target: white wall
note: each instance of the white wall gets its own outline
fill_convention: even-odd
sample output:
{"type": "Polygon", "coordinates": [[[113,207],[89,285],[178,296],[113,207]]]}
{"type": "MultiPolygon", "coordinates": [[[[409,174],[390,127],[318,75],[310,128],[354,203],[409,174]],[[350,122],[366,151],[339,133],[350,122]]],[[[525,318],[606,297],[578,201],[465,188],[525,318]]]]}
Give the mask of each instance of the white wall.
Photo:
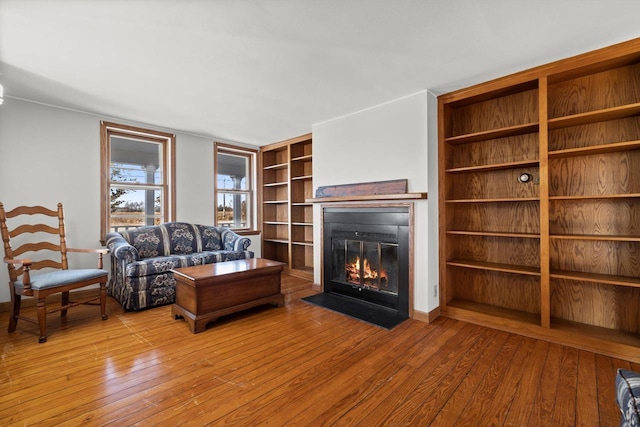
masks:
{"type": "MultiPolygon", "coordinates": [[[[19,205],[34,205],[55,206],[59,201],[64,204],[69,247],[100,248],[100,120],[104,120],[165,131],[152,126],[56,108],[8,98],[0,108],[0,200],[8,210],[19,205]]],[[[174,132],[176,136],[176,220],[212,225],[214,217],[214,196],[213,139],[174,132]]],[[[70,254],[71,267],[95,267],[95,258],[89,255],[70,254]]],[[[8,276],[6,267],[0,265],[0,302],[9,301],[8,276]]],[[[259,257],[261,253],[259,236],[247,236],[252,238],[252,249],[259,257]]]]}
{"type": "MultiPolygon", "coordinates": [[[[415,234],[414,309],[426,313],[438,307],[437,291],[437,152],[431,152],[428,134],[428,92],[424,91],[355,113],[313,125],[313,165],[314,187],[321,186],[401,179],[408,179],[409,192],[430,192],[428,201],[415,201],[415,234]],[[432,208],[435,203],[436,211],[432,208]]],[[[320,284],[320,241],[320,227],[314,227],[314,281],[320,284]]],[[[314,206],[314,223],[320,224],[320,206],[314,206]]],[[[430,142],[437,147],[437,132],[436,139],[430,142]]]]}

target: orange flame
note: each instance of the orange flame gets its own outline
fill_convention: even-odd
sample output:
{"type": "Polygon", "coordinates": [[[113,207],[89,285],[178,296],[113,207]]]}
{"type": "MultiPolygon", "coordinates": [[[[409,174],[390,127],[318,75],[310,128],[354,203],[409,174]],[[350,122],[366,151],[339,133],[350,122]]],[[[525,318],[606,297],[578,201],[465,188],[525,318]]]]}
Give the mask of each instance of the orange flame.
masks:
{"type": "MultiPolygon", "coordinates": [[[[363,268],[363,280],[374,280],[380,278],[386,281],[387,277],[386,273],[383,269],[379,272],[376,270],[371,268],[371,266],[367,258],[365,258],[363,268]]],[[[360,258],[357,256],[353,264],[346,264],[346,272],[348,281],[354,283],[360,283],[360,258]]]]}

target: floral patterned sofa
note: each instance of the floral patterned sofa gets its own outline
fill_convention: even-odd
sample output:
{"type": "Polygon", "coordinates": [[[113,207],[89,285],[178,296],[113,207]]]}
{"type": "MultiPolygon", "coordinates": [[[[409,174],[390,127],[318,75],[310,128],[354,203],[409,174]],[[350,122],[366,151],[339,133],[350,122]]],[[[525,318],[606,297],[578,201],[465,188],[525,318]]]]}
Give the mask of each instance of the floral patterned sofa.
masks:
{"type": "Polygon", "coordinates": [[[117,299],[126,311],[136,310],[173,303],[175,299],[175,280],[170,270],[174,268],[242,259],[253,258],[253,252],[246,250],[251,243],[250,239],[239,235],[228,228],[199,225],[180,222],[172,222],[154,226],[147,226],[120,232],[109,232],[106,237],[106,243],[111,255],[111,276],[107,288],[108,294],[117,299]]]}

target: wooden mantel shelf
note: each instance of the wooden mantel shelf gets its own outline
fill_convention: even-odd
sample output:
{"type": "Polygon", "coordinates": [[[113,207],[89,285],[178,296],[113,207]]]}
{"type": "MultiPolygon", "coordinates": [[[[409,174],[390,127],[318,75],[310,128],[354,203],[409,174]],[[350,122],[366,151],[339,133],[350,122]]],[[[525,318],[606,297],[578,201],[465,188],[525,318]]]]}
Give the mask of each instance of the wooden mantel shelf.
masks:
{"type": "Polygon", "coordinates": [[[325,197],[306,199],[306,203],[342,202],[349,201],[368,201],[391,200],[412,200],[427,199],[427,192],[421,192],[419,193],[386,194],[355,195],[325,197]]]}
{"type": "Polygon", "coordinates": [[[410,200],[427,199],[427,193],[408,193],[408,179],[400,179],[396,180],[350,184],[324,186],[317,189],[315,198],[305,199],[306,203],[342,202],[349,201],[369,201],[392,200],[410,200]]]}

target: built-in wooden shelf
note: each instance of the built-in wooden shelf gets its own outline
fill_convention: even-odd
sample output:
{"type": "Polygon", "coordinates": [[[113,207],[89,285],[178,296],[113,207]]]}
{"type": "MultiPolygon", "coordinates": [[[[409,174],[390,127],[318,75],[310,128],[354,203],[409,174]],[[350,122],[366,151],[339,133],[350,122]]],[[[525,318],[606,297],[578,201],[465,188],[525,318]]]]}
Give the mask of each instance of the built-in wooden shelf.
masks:
{"type": "Polygon", "coordinates": [[[312,160],[312,154],[308,154],[308,155],[301,156],[293,158],[290,160],[293,162],[297,161],[312,160]]]}
{"type": "Polygon", "coordinates": [[[522,167],[539,166],[539,160],[520,160],[522,161],[517,161],[505,163],[471,166],[460,167],[447,169],[445,171],[449,173],[464,173],[480,171],[487,171],[496,170],[511,169],[517,167],[522,167]]]}
{"type": "Polygon", "coordinates": [[[269,238],[265,238],[263,239],[265,242],[269,242],[281,244],[287,244],[288,242],[289,241],[285,239],[269,238]]]}
{"type": "Polygon", "coordinates": [[[548,154],[550,159],[569,157],[592,155],[607,153],[640,149],[640,140],[635,140],[633,141],[627,141],[623,142],[599,145],[584,147],[550,151],[548,154]]]}
{"type": "Polygon", "coordinates": [[[539,198],[535,197],[516,197],[512,198],[498,198],[476,199],[450,199],[445,201],[445,203],[497,203],[504,202],[502,203],[515,202],[526,202],[539,201],[539,198]]]}
{"type": "Polygon", "coordinates": [[[567,116],[552,118],[548,120],[549,129],[556,129],[588,124],[605,121],[618,119],[640,115],[640,103],[634,103],[632,104],[609,108],[600,110],[577,114],[567,116]]]}
{"type": "Polygon", "coordinates": [[[576,234],[555,234],[548,236],[552,239],[577,240],[609,241],[628,242],[640,242],[640,236],[628,235],[602,235],[584,234],[580,235],[576,234]]]}
{"type": "Polygon", "coordinates": [[[524,238],[539,239],[541,235],[533,233],[502,232],[482,231],[451,230],[447,230],[446,234],[453,235],[478,236],[498,237],[515,238],[524,238]]]}
{"type": "Polygon", "coordinates": [[[281,163],[277,164],[265,166],[264,167],[263,169],[266,170],[285,169],[289,168],[288,167],[288,163],[281,163]]]}
{"type": "Polygon", "coordinates": [[[551,270],[550,275],[551,278],[572,280],[577,281],[583,281],[597,283],[604,283],[612,285],[633,287],[640,288],[640,277],[634,277],[614,275],[589,273],[573,271],[551,270]]]}
{"type": "Polygon", "coordinates": [[[541,66],[438,96],[439,246],[440,312],[447,316],[630,360],[640,361],[640,270],[640,225],[637,213],[640,209],[640,123],[640,38],[541,66]],[[534,179],[519,181],[524,173],[534,179]]]}
{"type": "Polygon", "coordinates": [[[512,136],[538,132],[539,127],[538,123],[533,123],[527,124],[513,126],[486,131],[454,136],[446,138],[445,141],[450,144],[458,144],[475,142],[512,136]]]}
{"type": "Polygon", "coordinates": [[[634,198],[640,198],[640,193],[631,193],[627,194],[621,193],[619,194],[603,194],[581,195],[571,195],[553,196],[549,196],[549,200],[582,200],[605,199],[611,199],[634,198]]]}
{"type": "Polygon", "coordinates": [[[261,214],[263,227],[262,238],[262,257],[286,263],[285,270],[290,274],[313,281],[313,244],[312,240],[313,220],[313,205],[305,202],[305,199],[313,196],[312,155],[312,134],[305,135],[261,147],[262,168],[263,198],[261,205],[261,214]]]}
{"type": "Polygon", "coordinates": [[[536,276],[540,276],[540,269],[532,267],[489,262],[457,259],[455,259],[445,262],[449,266],[453,266],[490,271],[536,276]]]}

